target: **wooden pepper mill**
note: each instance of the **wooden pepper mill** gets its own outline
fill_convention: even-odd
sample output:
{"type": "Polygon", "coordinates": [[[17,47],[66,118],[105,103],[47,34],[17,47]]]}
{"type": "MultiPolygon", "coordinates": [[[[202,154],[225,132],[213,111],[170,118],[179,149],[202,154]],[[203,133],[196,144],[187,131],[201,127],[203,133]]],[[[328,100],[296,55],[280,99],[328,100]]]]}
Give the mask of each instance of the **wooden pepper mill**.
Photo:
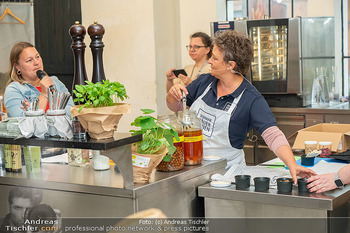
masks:
{"type": "MultiPolygon", "coordinates": [[[[84,37],[86,33],[86,30],[84,26],[79,23],[79,21],[76,21],[75,24],[70,27],[69,32],[72,39],[72,42],[71,46],[74,56],[74,77],[72,90],[75,90],[75,85],[86,85],[85,81],[87,81],[88,80],[86,72],[84,56],[86,46],[84,42],[84,37]]],[[[75,99],[75,97],[73,92],[73,96],[75,99]]]]}
{"type": "Polygon", "coordinates": [[[92,52],[93,60],[93,68],[92,81],[93,83],[100,82],[102,83],[105,79],[106,80],[104,71],[103,62],[103,58],[102,56],[104,45],[102,41],[102,38],[105,32],[105,31],[104,27],[100,24],[97,23],[97,21],[93,21],[95,22],[89,26],[88,29],[88,33],[90,36],[91,40],[90,47],[92,52]]]}

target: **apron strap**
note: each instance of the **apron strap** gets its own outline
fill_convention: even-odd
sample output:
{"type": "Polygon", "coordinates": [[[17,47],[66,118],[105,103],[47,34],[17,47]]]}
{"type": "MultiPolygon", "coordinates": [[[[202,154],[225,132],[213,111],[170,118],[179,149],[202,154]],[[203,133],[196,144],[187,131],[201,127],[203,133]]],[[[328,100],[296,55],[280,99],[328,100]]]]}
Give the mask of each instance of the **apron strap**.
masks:
{"type": "Polygon", "coordinates": [[[200,76],[201,72],[204,67],[208,62],[208,60],[205,61],[205,62],[198,71],[197,76],[197,78],[200,76]]]}
{"type": "MultiPolygon", "coordinates": [[[[228,113],[232,114],[231,115],[235,112],[237,105],[246,89],[245,87],[244,89],[237,98],[234,99],[230,107],[227,112],[228,113]]],[[[203,95],[200,95],[198,99],[202,99],[207,93],[210,89],[212,85],[213,82],[211,82],[202,94],[203,95]]]]}
{"type": "Polygon", "coordinates": [[[235,111],[237,107],[237,105],[246,89],[246,87],[240,94],[237,98],[235,98],[230,107],[228,111],[226,111],[232,115],[235,111]]]}
{"type": "Polygon", "coordinates": [[[203,94],[199,96],[198,99],[202,99],[204,96],[205,95],[206,95],[208,91],[209,91],[211,87],[213,82],[211,82],[207,87],[203,93],[201,93],[203,94]]]}

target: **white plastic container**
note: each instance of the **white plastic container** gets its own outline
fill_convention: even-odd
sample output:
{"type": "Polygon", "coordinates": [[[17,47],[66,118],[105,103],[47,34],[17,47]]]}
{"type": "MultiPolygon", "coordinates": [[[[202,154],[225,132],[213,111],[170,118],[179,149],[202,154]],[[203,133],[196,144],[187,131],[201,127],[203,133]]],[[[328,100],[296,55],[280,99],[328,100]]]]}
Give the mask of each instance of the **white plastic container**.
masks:
{"type": "Polygon", "coordinates": [[[109,165],[109,158],[106,156],[100,154],[100,151],[96,150],[93,150],[93,166],[94,170],[99,171],[105,170],[109,170],[110,166],[109,165]]]}
{"type": "Polygon", "coordinates": [[[305,154],[307,154],[313,151],[313,150],[317,150],[317,141],[304,141],[305,147],[305,154]]]}
{"type": "Polygon", "coordinates": [[[328,157],[332,152],[332,142],[326,141],[321,141],[323,142],[319,142],[319,150],[321,150],[321,157],[328,157]]]}

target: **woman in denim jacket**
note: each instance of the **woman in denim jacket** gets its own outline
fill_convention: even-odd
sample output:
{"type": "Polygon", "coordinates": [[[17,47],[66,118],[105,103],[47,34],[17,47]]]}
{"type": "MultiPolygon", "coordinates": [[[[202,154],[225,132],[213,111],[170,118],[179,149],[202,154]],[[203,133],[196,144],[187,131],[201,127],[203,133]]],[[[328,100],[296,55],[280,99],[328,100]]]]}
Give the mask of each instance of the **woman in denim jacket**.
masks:
{"type": "MultiPolygon", "coordinates": [[[[24,116],[24,111],[21,107],[21,100],[31,100],[39,98],[39,108],[47,111],[49,107],[48,104],[48,88],[53,85],[55,90],[59,93],[69,92],[68,90],[62,82],[56,76],[46,76],[40,80],[36,73],[39,70],[43,70],[43,63],[39,53],[32,44],[25,42],[19,42],[12,48],[10,56],[10,63],[9,74],[10,78],[7,84],[4,96],[6,109],[8,113],[8,117],[19,117],[24,116]]],[[[70,109],[74,104],[71,96],[65,109],[66,114],[70,117],[70,109]]]]}

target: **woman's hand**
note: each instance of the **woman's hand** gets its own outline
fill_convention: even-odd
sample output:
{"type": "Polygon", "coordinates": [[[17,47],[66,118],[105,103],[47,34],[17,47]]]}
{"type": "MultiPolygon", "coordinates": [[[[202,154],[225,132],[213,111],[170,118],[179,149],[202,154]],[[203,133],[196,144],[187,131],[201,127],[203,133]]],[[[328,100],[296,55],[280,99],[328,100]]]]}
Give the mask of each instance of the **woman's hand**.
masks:
{"type": "Polygon", "coordinates": [[[182,101],[181,100],[183,96],[183,92],[186,94],[184,95],[188,95],[188,91],[187,91],[186,87],[181,84],[177,84],[170,88],[170,89],[167,95],[167,99],[169,103],[174,103],[180,101],[182,101]]]}
{"type": "Polygon", "coordinates": [[[335,189],[337,187],[334,181],[335,177],[334,178],[334,173],[329,173],[325,174],[313,176],[306,181],[311,184],[306,185],[310,192],[314,192],[319,193],[335,189]]]}
{"type": "MultiPolygon", "coordinates": [[[[25,104],[27,108],[28,110],[30,106],[30,102],[26,99],[24,99],[25,104]]],[[[19,107],[24,110],[24,106],[19,107]]],[[[22,102],[22,101],[21,100],[21,102],[22,102]]]]}
{"type": "Polygon", "coordinates": [[[175,79],[176,77],[173,72],[175,69],[176,68],[173,68],[167,72],[166,75],[168,81],[175,79]]]}
{"type": "Polygon", "coordinates": [[[46,76],[40,80],[41,92],[43,94],[46,96],[48,96],[48,89],[49,87],[54,85],[53,81],[52,80],[49,76],[46,76]]]}
{"type": "Polygon", "coordinates": [[[289,167],[290,173],[292,177],[294,183],[296,184],[297,182],[297,176],[304,178],[308,178],[312,176],[316,176],[317,174],[312,170],[299,165],[296,165],[292,167],[289,167]]]}
{"type": "Polygon", "coordinates": [[[189,77],[182,74],[179,74],[178,78],[183,82],[185,86],[188,86],[192,81],[189,77]]]}

